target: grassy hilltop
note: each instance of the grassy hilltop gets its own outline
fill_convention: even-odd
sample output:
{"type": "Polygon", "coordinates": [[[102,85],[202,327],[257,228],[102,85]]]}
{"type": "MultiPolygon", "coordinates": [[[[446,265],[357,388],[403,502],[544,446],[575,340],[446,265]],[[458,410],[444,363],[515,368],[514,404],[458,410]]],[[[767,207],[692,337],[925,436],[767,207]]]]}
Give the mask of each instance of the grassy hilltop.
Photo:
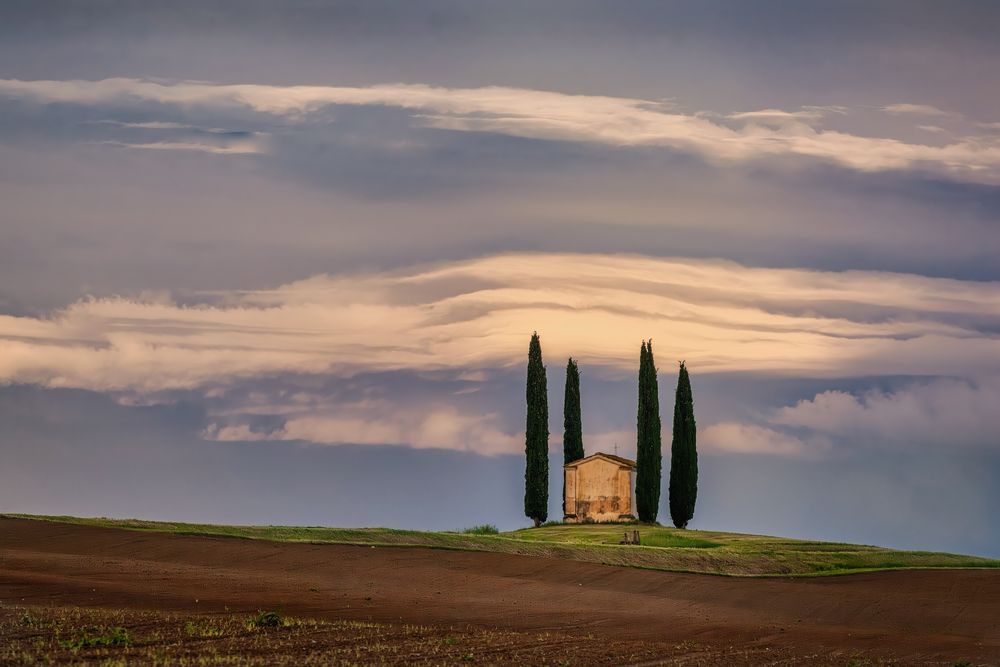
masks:
{"type": "Polygon", "coordinates": [[[495,534],[417,531],[380,528],[340,528],[273,526],[235,526],[118,519],[19,515],[8,514],[12,517],[184,535],[211,536],[293,542],[387,546],[412,546],[538,556],[660,570],[743,576],[798,576],[839,574],[879,570],[917,568],[999,568],[1000,561],[987,558],[932,552],[895,550],[880,547],[708,531],[682,530],[660,526],[578,525],[552,525],[495,534]],[[618,545],[625,529],[641,531],[642,546],[618,545]]]}

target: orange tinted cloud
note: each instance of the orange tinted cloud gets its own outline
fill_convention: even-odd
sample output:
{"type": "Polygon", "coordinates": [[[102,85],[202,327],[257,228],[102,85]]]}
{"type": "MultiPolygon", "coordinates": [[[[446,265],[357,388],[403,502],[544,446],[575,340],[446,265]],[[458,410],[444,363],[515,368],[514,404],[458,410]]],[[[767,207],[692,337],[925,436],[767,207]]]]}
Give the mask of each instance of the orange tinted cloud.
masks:
{"type": "Polygon", "coordinates": [[[270,290],[213,295],[212,303],[189,305],[121,298],[82,300],[45,318],[0,316],[0,382],[107,390],[151,391],[195,387],[242,378],[287,373],[341,374],[394,369],[467,371],[522,364],[528,335],[540,331],[548,358],[580,357],[590,364],[631,373],[638,341],[653,337],[661,360],[685,359],[700,372],[741,371],[822,377],[888,374],[979,374],[1000,370],[1000,341],[990,333],[1000,321],[1000,286],[994,283],[931,278],[905,274],[751,268],[724,261],[571,254],[511,254],[392,272],[315,277],[270,290]]]}

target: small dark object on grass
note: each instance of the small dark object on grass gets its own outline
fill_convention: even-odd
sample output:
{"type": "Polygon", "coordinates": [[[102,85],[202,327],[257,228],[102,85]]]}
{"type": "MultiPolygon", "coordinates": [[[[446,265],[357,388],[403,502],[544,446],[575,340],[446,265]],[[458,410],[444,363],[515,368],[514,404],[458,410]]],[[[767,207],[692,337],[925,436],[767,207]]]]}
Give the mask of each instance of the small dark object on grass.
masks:
{"type": "Polygon", "coordinates": [[[630,535],[629,531],[624,531],[624,539],[618,543],[620,544],[627,545],[641,545],[639,530],[633,530],[630,535]]]}
{"type": "Polygon", "coordinates": [[[281,615],[274,611],[263,611],[259,610],[258,615],[248,620],[247,626],[251,628],[274,628],[284,626],[285,622],[281,615]]]}

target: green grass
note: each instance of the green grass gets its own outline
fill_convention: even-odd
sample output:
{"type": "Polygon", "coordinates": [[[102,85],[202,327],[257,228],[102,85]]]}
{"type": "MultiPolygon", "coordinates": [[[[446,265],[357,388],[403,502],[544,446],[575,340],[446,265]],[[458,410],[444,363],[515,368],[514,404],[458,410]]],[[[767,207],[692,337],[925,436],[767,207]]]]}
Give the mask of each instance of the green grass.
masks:
{"type": "Polygon", "coordinates": [[[483,524],[481,525],[477,525],[463,530],[462,533],[466,534],[487,535],[498,535],[500,532],[494,524],[483,524]]]}
{"type": "Polygon", "coordinates": [[[666,548],[691,548],[696,549],[721,547],[723,542],[705,539],[700,531],[680,530],[658,526],[646,526],[638,524],[619,525],[615,524],[549,524],[536,528],[524,529],[507,534],[520,539],[543,542],[556,542],[583,545],[617,545],[623,538],[626,530],[630,533],[635,530],[639,530],[642,546],[666,548]]]}
{"type": "Polygon", "coordinates": [[[217,625],[207,622],[187,621],[184,626],[184,631],[187,636],[198,638],[216,638],[225,636],[225,630],[217,625]]]}
{"type": "Polygon", "coordinates": [[[236,526],[145,521],[132,519],[83,518],[57,516],[6,515],[13,517],[176,534],[313,543],[349,544],[379,547],[410,546],[492,552],[537,556],[660,570],[743,576],[809,576],[852,573],[878,570],[924,568],[999,568],[1000,561],[981,557],[919,551],[903,551],[878,547],[710,531],[680,530],[663,526],[602,524],[584,525],[547,524],[541,527],[494,534],[481,526],[462,532],[439,532],[370,528],[339,528],[272,526],[236,526]],[[626,530],[640,530],[642,546],[619,545],[626,530]]]}
{"type": "Polygon", "coordinates": [[[79,631],[72,638],[58,641],[59,645],[64,648],[76,651],[82,649],[101,647],[116,647],[129,646],[132,642],[131,636],[127,630],[121,627],[90,627],[79,631]]]}

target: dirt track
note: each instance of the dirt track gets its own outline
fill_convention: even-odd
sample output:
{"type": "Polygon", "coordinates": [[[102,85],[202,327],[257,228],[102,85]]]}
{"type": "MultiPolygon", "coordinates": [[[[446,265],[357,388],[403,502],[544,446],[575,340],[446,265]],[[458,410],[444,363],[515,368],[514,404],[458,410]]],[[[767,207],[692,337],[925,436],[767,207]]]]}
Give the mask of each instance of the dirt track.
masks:
{"type": "Polygon", "coordinates": [[[289,614],[322,618],[459,626],[464,624],[526,631],[551,630],[600,635],[643,642],[690,642],[726,653],[730,647],[772,648],[779,654],[828,659],[834,664],[845,664],[844,656],[897,659],[902,664],[952,664],[961,658],[994,665],[1000,661],[1000,571],[908,571],[806,579],[743,579],[667,573],[530,557],[411,548],[384,548],[276,543],[225,538],[189,537],[4,518],[0,518],[0,600],[10,604],[71,605],[209,613],[278,608],[289,614]]]}

